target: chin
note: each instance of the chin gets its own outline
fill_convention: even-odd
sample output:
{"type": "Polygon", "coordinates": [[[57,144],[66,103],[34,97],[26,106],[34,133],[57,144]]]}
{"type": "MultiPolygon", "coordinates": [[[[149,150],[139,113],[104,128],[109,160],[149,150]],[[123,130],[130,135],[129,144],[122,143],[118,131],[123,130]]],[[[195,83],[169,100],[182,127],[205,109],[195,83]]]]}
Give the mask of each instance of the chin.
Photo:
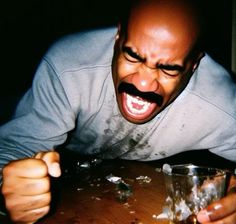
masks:
{"type": "Polygon", "coordinates": [[[140,125],[148,122],[153,119],[153,118],[141,120],[131,118],[126,116],[127,117],[124,116],[125,119],[131,123],[136,124],[140,124],[140,125]]]}

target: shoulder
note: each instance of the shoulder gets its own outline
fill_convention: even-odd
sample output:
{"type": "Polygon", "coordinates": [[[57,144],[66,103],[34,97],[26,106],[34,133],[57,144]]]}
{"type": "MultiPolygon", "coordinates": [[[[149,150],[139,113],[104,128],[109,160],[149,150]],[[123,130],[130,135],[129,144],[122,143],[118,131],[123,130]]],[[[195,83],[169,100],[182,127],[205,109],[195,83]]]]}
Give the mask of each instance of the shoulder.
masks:
{"type": "Polygon", "coordinates": [[[72,70],[80,67],[91,66],[102,64],[110,64],[113,52],[113,47],[115,39],[116,31],[116,27],[111,27],[107,28],[103,28],[91,30],[87,30],[82,32],[71,34],[63,37],[56,41],[49,49],[43,58],[56,68],[53,69],[57,69],[60,73],[68,69],[72,70]]]}
{"type": "Polygon", "coordinates": [[[229,70],[228,72],[221,64],[220,64],[216,61],[209,55],[206,53],[202,60],[201,59],[200,64],[198,68],[199,73],[208,74],[212,75],[210,76],[208,75],[209,79],[210,78],[213,76],[214,76],[218,79],[221,78],[225,78],[229,76],[230,76],[229,70]]]}
{"type": "Polygon", "coordinates": [[[230,72],[225,69],[225,68],[215,61],[208,55],[206,54],[204,58],[201,61],[198,68],[192,77],[189,84],[186,89],[186,91],[204,101],[216,109],[229,114],[236,119],[236,85],[231,76],[230,72]]]}

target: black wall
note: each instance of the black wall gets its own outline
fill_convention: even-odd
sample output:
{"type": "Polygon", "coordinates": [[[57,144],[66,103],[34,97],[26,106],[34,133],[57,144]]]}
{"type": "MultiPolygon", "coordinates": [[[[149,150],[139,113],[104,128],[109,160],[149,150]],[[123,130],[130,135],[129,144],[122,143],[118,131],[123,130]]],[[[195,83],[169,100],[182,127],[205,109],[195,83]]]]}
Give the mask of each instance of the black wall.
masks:
{"type": "MultiPolygon", "coordinates": [[[[124,1],[92,0],[26,0],[22,1],[16,0],[10,0],[0,4],[0,53],[1,57],[0,62],[0,124],[6,122],[10,117],[19,99],[22,95],[30,86],[36,69],[40,59],[52,42],[65,34],[95,27],[116,24],[119,12],[122,11],[124,1]]],[[[231,0],[204,0],[204,8],[207,13],[210,24],[207,41],[210,54],[227,68],[230,68],[231,24],[231,0]]]]}

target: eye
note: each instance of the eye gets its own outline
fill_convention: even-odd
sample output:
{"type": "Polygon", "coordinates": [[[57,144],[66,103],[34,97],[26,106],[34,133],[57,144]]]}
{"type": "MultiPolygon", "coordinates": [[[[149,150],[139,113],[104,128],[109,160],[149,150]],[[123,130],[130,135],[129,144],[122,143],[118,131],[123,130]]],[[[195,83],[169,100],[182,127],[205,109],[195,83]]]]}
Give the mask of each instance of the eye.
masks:
{"type": "Polygon", "coordinates": [[[123,49],[122,49],[124,57],[129,61],[133,63],[140,62],[144,62],[145,60],[139,55],[130,48],[128,47],[123,47],[123,49]]]}
{"type": "Polygon", "coordinates": [[[123,53],[123,54],[126,60],[130,61],[128,62],[132,62],[135,63],[140,61],[138,60],[134,57],[126,52],[123,53]]]}
{"type": "Polygon", "coordinates": [[[163,73],[164,73],[170,76],[178,76],[180,73],[181,72],[177,70],[173,70],[161,69],[163,73]]]}
{"type": "Polygon", "coordinates": [[[177,76],[183,72],[184,68],[182,66],[178,65],[161,65],[161,64],[157,66],[160,70],[161,69],[162,72],[170,76],[177,76]]]}

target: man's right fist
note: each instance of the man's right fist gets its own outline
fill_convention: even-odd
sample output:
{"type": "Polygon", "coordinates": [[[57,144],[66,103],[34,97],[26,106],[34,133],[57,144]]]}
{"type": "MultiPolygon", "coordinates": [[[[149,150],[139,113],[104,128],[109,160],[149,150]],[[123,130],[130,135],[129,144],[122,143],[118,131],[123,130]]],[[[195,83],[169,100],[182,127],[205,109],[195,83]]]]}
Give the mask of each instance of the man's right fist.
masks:
{"type": "Polygon", "coordinates": [[[2,193],[4,197],[5,201],[5,205],[10,217],[13,222],[29,224],[34,223],[39,219],[46,215],[50,209],[51,196],[50,187],[50,176],[57,177],[61,176],[59,153],[52,151],[54,152],[41,152],[36,155],[35,158],[31,158],[13,161],[7,164],[3,169],[3,174],[2,193]]]}

